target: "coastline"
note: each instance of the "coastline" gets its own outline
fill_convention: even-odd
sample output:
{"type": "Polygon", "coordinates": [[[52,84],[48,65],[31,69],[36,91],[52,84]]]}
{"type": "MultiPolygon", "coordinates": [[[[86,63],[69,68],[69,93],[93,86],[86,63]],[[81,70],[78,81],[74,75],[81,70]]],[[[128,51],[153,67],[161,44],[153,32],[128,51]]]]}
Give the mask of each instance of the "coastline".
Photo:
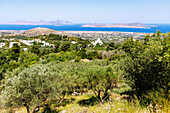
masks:
{"type": "Polygon", "coordinates": [[[150,27],[146,27],[134,26],[99,26],[87,25],[83,25],[80,27],[85,27],[98,28],[133,28],[146,29],[150,29],[150,27]]]}
{"type": "MultiPolygon", "coordinates": [[[[69,33],[67,34],[72,33],[99,33],[106,34],[119,33],[123,33],[136,34],[151,34],[153,33],[149,33],[135,32],[130,32],[116,31],[62,31],[65,33],[69,33]]],[[[13,33],[24,33],[25,31],[29,31],[27,30],[0,30],[0,33],[4,32],[13,33]]]]}
{"type": "Polygon", "coordinates": [[[134,32],[127,32],[113,31],[63,31],[66,33],[76,33],[74,34],[79,33],[77,34],[84,33],[92,33],[96,34],[94,33],[98,34],[96,33],[105,34],[109,34],[118,33],[122,33],[135,34],[151,34],[153,33],[148,33],[134,32]]]}
{"type": "Polygon", "coordinates": [[[131,28],[95,28],[81,27],[80,23],[75,25],[63,26],[53,26],[39,25],[41,26],[35,25],[11,25],[3,26],[5,25],[0,25],[0,31],[3,30],[9,31],[9,30],[13,31],[18,30],[16,31],[20,30],[25,31],[23,30],[28,30],[33,29],[38,27],[42,27],[51,29],[59,31],[63,31],[68,32],[72,31],[77,32],[85,32],[89,31],[94,32],[98,31],[107,32],[125,32],[130,33],[128,32],[143,33],[155,33],[157,29],[158,30],[159,30],[163,33],[165,33],[170,32],[170,24],[168,25],[157,25],[157,28],[151,27],[151,29],[147,29],[131,28]]]}

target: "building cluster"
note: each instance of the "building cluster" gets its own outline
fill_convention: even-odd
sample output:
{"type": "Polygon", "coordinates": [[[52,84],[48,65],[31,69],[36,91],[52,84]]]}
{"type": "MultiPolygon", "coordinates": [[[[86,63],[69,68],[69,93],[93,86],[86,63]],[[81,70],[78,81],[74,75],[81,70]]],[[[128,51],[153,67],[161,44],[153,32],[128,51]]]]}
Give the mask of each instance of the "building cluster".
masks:
{"type": "Polygon", "coordinates": [[[147,35],[147,33],[142,33],[128,32],[109,32],[105,33],[73,33],[71,34],[79,37],[88,38],[98,37],[99,38],[110,38],[115,37],[128,38],[132,37],[138,39],[144,38],[145,35],[147,35]]]}
{"type": "MultiPolygon", "coordinates": [[[[19,41],[17,42],[9,42],[9,48],[13,47],[13,44],[18,43],[16,44],[21,45],[21,43],[22,43],[28,46],[32,46],[34,42],[38,43],[42,43],[43,45],[40,46],[50,46],[55,47],[54,44],[51,44],[44,41],[41,41],[40,39],[26,40],[19,39],[19,41]]],[[[0,47],[1,49],[4,45],[5,47],[5,43],[1,42],[3,43],[0,43],[0,47]]],[[[24,50],[27,50],[27,48],[24,48],[24,50]]]]}

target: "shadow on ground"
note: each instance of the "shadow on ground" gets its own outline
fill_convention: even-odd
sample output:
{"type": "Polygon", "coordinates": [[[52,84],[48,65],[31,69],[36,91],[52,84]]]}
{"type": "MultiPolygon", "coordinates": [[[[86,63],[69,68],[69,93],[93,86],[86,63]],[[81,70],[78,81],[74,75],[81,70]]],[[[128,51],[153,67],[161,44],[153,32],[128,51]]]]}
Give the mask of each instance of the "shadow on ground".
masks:
{"type": "Polygon", "coordinates": [[[91,106],[95,105],[99,102],[97,98],[93,96],[88,99],[85,99],[78,101],[78,104],[81,106],[91,106]]]}

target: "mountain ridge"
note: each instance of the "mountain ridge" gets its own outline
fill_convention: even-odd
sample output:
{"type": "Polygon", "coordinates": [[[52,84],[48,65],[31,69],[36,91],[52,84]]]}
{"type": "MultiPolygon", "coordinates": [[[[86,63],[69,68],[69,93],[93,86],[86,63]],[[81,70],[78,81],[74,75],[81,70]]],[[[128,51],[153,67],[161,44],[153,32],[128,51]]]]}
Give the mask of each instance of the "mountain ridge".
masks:
{"type": "Polygon", "coordinates": [[[46,20],[33,21],[21,20],[17,20],[13,22],[1,23],[0,24],[3,25],[54,25],[58,26],[63,25],[69,25],[73,24],[73,23],[69,21],[62,20],[56,19],[58,20],[44,21],[46,20]]]}

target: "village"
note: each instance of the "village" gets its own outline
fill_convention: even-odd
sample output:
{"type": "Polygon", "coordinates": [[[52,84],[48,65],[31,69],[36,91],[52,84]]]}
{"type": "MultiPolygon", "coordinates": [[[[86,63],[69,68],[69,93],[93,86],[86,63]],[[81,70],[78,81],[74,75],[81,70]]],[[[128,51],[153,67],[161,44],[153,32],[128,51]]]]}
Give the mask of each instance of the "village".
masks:
{"type": "MultiPolygon", "coordinates": [[[[55,45],[53,44],[51,44],[47,42],[43,41],[39,39],[26,40],[18,39],[20,40],[16,41],[9,42],[9,48],[12,48],[13,47],[13,43],[14,45],[15,43],[19,45],[24,44],[28,46],[31,46],[35,44],[33,43],[41,43],[42,48],[43,47],[47,46],[55,48],[55,45]]],[[[99,37],[97,40],[91,42],[91,44],[95,45],[94,46],[98,44],[100,45],[104,44],[103,43],[99,37]]],[[[6,44],[5,42],[0,42],[0,48],[4,47],[6,44]]],[[[71,41],[71,44],[75,44],[78,42],[74,41],[71,41]]],[[[23,48],[24,51],[27,51],[29,49],[27,48],[23,48]]],[[[15,40],[13,39],[7,39],[8,41],[15,40]]],[[[6,40],[6,39],[2,39],[5,40],[6,40]]]]}

